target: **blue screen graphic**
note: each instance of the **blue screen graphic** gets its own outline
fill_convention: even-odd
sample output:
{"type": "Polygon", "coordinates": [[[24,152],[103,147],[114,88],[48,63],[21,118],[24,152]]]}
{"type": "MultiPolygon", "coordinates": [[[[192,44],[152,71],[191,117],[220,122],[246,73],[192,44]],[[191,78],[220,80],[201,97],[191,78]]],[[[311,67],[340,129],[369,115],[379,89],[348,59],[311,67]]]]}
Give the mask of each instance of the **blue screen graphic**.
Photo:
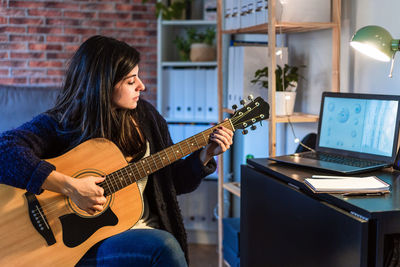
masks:
{"type": "Polygon", "coordinates": [[[319,146],[329,148],[345,150],[366,153],[384,156],[391,156],[393,147],[398,107],[398,102],[389,100],[363,99],[326,97],[324,103],[320,133],[319,146]]]}

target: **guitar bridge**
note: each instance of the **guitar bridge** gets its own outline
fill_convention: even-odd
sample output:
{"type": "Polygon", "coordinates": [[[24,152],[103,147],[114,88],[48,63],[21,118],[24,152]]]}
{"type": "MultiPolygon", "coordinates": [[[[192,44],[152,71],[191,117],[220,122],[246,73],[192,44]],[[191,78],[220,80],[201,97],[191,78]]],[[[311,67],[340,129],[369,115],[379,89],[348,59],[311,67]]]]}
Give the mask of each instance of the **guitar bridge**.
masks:
{"type": "Polygon", "coordinates": [[[25,194],[26,200],[27,198],[29,216],[32,223],[34,227],[38,232],[46,241],[49,246],[50,246],[56,243],[56,240],[44,213],[36,197],[33,193],[27,192],[25,194]]]}

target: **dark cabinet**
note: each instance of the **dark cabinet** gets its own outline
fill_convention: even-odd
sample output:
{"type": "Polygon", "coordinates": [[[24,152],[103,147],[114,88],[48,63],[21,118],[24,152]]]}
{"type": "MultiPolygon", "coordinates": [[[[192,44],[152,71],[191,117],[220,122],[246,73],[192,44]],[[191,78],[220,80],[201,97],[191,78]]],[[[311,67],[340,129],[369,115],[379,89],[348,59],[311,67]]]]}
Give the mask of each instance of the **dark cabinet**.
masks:
{"type": "Polygon", "coordinates": [[[351,266],[368,266],[369,219],[365,218],[360,218],[347,211],[316,198],[313,194],[309,194],[297,186],[283,181],[273,176],[243,164],[241,171],[241,266],[249,267],[258,266],[308,266],[340,267],[351,266]]]}

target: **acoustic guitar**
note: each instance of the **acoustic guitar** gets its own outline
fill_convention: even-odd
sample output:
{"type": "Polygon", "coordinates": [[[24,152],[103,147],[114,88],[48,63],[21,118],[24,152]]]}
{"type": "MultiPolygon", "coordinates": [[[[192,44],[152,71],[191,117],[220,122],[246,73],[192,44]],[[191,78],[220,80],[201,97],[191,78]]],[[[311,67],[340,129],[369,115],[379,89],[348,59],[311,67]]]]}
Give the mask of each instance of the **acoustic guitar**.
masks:
{"type": "Polygon", "coordinates": [[[102,212],[91,215],[82,210],[66,196],[46,190],[38,196],[21,189],[5,185],[0,185],[0,266],[74,266],[88,249],[101,240],[129,229],[137,222],[142,214],[142,199],[136,182],[187,155],[205,146],[209,141],[209,136],[215,128],[221,125],[233,131],[245,128],[269,117],[269,106],[262,98],[258,97],[234,113],[231,118],[222,122],[215,126],[134,163],[128,164],[120,151],[111,141],[102,138],[92,139],[81,144],[59,157],[45,160],[55,165],[58,171],[77,179],[89,176],[106,176],[105,180],[98,185],[103,187],[107,201],[102,212]]]}

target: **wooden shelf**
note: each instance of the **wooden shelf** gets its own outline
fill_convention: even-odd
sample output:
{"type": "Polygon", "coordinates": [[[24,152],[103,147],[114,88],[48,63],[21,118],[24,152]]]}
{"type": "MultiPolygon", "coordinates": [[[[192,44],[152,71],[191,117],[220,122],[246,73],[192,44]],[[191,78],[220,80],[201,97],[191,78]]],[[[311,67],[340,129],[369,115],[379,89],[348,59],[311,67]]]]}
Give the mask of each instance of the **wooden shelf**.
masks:
{"type": "Polygon", "coordinates": [[[292,123],[297,123],[314,122],[318,122],[319,117],[318,115],[296,112],[292,114],[294,115],[286,116],[276,116],[275,121],[275,122],[280,123],[288,123],[290,119],[291,124],[292,123]]]}
{"type": "Polygon", "coordinates": [[[240,183],[236,182],[231,182],[227,183],[224,183],[223,186],[226,190],[239,197],[240,197],[240,183]]]}
{"type": "Polygon", "coordinates": [[[216,21],[200,20],[162,20],[162,25],[169,26],[178,26],[197,25],[206,25],[215,26],[217,22],[216,21]]]}
{"type": "MultiPolygon", "coordinates": [[[[277,34],[281,33],[285,33],[306,32],[320,30],[328,29],[338,27],[338,25],[330,22],[326,23],[322,23],[311,22],[307,23],[301,22],[303,23],[287,22],[280,22],[275,24],[276,26],[276,32],[277,34]]],[[[262,24],[250,27],[231,30],[223,30],[222,33],[227,34],[263,34],[268,33],[268,23],[262,24]]]]}
{"type": "Polygon", "coordinates": [[[180,61],[164,61],[160,64],[162,64],[162,67],[217,67],[217,63],[216,61],[198,62],[180,61]]]}

